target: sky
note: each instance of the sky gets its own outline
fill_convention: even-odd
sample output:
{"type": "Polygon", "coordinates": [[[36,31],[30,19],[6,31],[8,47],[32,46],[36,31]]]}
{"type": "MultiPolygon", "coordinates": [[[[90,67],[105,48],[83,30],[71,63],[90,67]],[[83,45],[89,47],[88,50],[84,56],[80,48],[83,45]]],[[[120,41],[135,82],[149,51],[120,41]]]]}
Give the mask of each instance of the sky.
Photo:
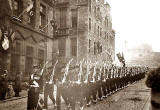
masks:
{"type": "Polygon", "coordinates": [[[106,1],[110,4],[111,8],[111,12],[113,28],[115,30],[116,34],[116,52],[123,51],[125,45],[130,48],[142,44],[146,43],[152,46],[153,50],[159,52],[160,52],[160,28],[160,0],[104,0],[106,1]]]}

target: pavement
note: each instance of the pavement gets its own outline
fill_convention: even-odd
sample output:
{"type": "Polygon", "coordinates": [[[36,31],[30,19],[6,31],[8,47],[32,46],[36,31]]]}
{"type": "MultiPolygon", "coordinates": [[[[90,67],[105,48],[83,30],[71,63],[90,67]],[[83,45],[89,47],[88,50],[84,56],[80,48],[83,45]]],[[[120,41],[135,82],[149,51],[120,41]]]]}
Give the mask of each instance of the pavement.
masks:
{"type": "MultiPolygon", "coordinates": [[[[120,90],[109,96],[105,99],[102,100],[104,101],[100,101],[96,104],[93,104],[89,107],[85,107],[84,110],[149,110],[150,102],[150,89],[145,86],[144,81],[145,81],[144,79],[142,80],[137,82],[133,84],[132,84],[125,88],[120,90]]],[[[12,100],[4,102],[0,102],[0,110],[26,110],[27,103],[27,99],[26,97],[15,100],[12,100]]],[[[53,110],[53,106],[49,101],[49,110],[53,110]]],[[[65,110],[66,107],[63,101],[62,105],[61,110],[65,110]]],[[[79,106],[77,103],[76,108],[76,110],[78,110],[79,106]]]]}

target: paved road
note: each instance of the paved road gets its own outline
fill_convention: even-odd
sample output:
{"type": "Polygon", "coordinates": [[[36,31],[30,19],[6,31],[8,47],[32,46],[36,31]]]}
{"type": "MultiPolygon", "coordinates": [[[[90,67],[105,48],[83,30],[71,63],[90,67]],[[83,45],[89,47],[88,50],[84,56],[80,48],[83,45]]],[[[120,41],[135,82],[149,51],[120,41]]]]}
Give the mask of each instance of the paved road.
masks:
{"type": "MultiPolygon", "coordinates": [[[[98,103],[93,105],[93,104],[89,107],[85,107],[84,110],[148,110],[150,97],[150,89],[147,88],[144,84],[144,80],[138,82],[134,84],[133,84],[128,87],[113,94],[102,101],[98,102],[98,103]]],[[[26,106],[27,98],[24,98],[22,99],[0,103],[0,110],[26,110],[26,106]]],[[[51,105],[49,107],[50,109],[48,110],[53,110],[53,106],[51,105]]],[[[65,106],[63,103],[62,110],[66,109],[65,108],[65,106]]],[[[77,110],[78,110],[78,104],[76,109],[77,110]]]]}

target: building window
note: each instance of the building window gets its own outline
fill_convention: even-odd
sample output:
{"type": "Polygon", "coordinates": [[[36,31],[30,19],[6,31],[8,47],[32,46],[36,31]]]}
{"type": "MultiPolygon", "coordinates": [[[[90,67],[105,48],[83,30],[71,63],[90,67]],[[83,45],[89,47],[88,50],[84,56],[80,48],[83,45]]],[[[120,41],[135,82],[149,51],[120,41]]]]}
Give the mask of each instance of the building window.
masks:
{"type": "Polygon", "coordinates": [[[73,9],[71,10],[72,16],[72,28],[76,28],[77,26],[77,19],[78,21],[77,16],[77,9],[73,9]]]}
{"type": "Polygon", "coordinates": [[[13,74],[15,74],[20,71],[20,55],[18,54],[11,54],[11,67],[10,67],[12,75],[13,74]]]}
{"type": "Polygon", "coordinates": [[[103,47],[102,49],[102,43],[99,48],[100,48],[100,53],[102,53],[103,49],[102,51],[103,47]]]}
{"type": "Polygon", "coordinates": [[[38,49],[38,64],[43,65],[44,59],[44,50],[40,49],[38,49]]]}
{"type": "Polygon", "coordinates": [[[91,51],[91,40],[89,38],[89,54],[91,51]]]}
{"type": "MultiPolygon", "coordinates": [[[[32,9],[28,12],[28,24],[32,25],[34,28],[35,24],[35,2],[32,1],[33,5],[32,9]]],[[[30,3],[29,5],[31,5],[30,3]]]]}
{"type": "Polygon", "coordinates": [[[12,50],[13,53],[16,53],[20,54],[21,52],[21,44],[19,42],[15,42],[13,45],[12,50]]]}
{"type": "Polygon", "coordinates": [[[91,18],[89,18],[89,31],[91,31],[91,18]]]}
{"type": "Polygon", "coordinates": [[[77,56],[77,38],[71,38],[71,55],[73,56],[77,56]]]}
{"type": "Polygon", "coordinates": [[[105,38],[103,39],[107,39],[107,35],[105,31],[105,38]]]}
{"type": "Polygon", "coordinates": [[[95,17],[97,14],[97,7],[95,5],[94,10],[95,17]]]}
{"type": "Polygon", "coordinates": [[[66,48],[65,50],[66,46],[66,39],[65,38],[62,38],[58,39],[58,44],[59,52],[59,56],[65,56],[65,52],[66,48]]]}
{"type": "MultiPolygon", "coordinates": [[[[46,7],[44,5],[40,4],[40,22],[39,23],[41,24],[39,24],[42,29],[46,24],[46,7]]],[[[43,29],[43,31],[44,31],[44,30],[43,29]]]]}
{"type": "Polygon", "coordinates": [[[100,34],[100,29],[98,25],[97,32],[98,38],[100,34]]]}
{"type": "Polygon", "coordinates": [[[61,8],[60,9],[60,27],[62,28],[67,27],[67,8],[65,7],[61,8]]]}
{"type": "Polygon", "coordinates": [[[100,8],[98,6],[97,11],[97,15],[99,19],[100,16],[100,8]]]}
{"type": "Polygon", "coordinates": [[[109,26],[108,22],[109,24],[108,19],[107,17],[106,22],[106,26],[108,27],[109,26]]]}
{"type": "Polygon", "coordinates": [[[96,47],[97,45],[97,51],[99,55],[100,52],[100,42],[98,40],[96,47]]]}
{"type": "Polygon", "coordinates": [[[107,26],[107,17],[106,15],[105,19],[104,23],[105,21],[105,26],[107,26]]]}
{"type": "MultiPolygon", "coordinates": [[[[18,16],[17,17],[22,13],[23,9],[23,4],[22,0],[14,0],[13,3],[13,12],[14,16],[18,16]]],[[[22,18],[21,16],[20,18],[22,18]]]]}
{"type": "Polygon", "coordinates": [[[94,42],[94,55],[98,54],[97,53],[97,44],[98,43],[94,42]]]}
{"type": "Polygon", "coordinates": [[[29,46],[27,46],[26,51],[26,55],[30,57],[33,57],[33,47],[29,46]]]}
{"type": "Polygon", "coordinates": [[[108,32],[106,36],[107,36],[107,47],[109,47],[109,41],[108,32]]]}
{"type": "Polygon", "coordinates": [[[97,31],[96,30],[96,22],[94,25],[94,29],[95,35],[97,31]]]}
{"type": "Polygon", "coordinates": [[[26,49],[26,54],[25,67],[25,75],[28,76],[32,73],[33,69],[33,55],[34,51],[33,47],[29,46],[27,46],[26,49]]]}
{"type": "Polygon", "coordinates": [[[89,11],[91,14],[91,7],[92,9],[91,1],[92,0],[89,0],[89,11]]]}
{"type": "Polygon", "coordinates": [[[102,28],[100,28],[100,37],[102,37],[102,28]]]}
{"type": "Polygon", "coordinates": [[[11,65],[10,70],[11,68],[11,73],[15,74],[20,71],[20,62],[21,48],[21,44],[18,42],[16,42],[14,47],[12,48],[11,61],[11,65]]]}

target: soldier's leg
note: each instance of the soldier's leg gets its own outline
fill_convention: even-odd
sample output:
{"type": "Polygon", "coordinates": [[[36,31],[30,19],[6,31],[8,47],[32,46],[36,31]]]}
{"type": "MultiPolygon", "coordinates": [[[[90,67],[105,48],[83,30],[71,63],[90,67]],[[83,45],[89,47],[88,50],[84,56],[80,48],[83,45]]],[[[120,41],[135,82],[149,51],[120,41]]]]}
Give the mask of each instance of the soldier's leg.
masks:
{"type": "Polygon", "coordinates": [[[37,110],[39,98],[39,92],[36,92],[34,96],[35,97],[34,104],[34,108],[36,108],[37,110]]]}
{"type": "Polygon", "coordinates": [[[48,94],[48,90],[45,86],[44,93],[44,109],[48,109],[48,98],[49,92],[48,94]]]}
{"type": "Polygon", "coordinates": [[[87,103],[87,105],[90,105],[91,97],[91,88],[89,84],[86,89],[88,90],[86,91],[85,95],[87,103]]]}
{"type": "Polygon", "coordinates": [[[54,88],[52,87],[49,91],[49,97],[52,101],[54,105],[55,104],[55,100],[53,95],[54,93],[54,88]]]}
{"type": "Polygon", "coordinates": [[[73,101],[71,103],[72,110],[75,110],[76,103],[77,102],[73,101]]]}
{"type": "Polygon", "coordinates": [[[102,100],[102,96],[101,87],[99,87],[98,90],[98,96],[99,100],[102,100]]]}
{"type": "Polygon", "coordinates": [[[56,98],[57,110],[61,110],[61,90],[59,86],[57,86],[57,94],[56,98]]]}
{"type": "Polygon", "coordinates": [[[68,94],[62,93],[62,98],[63,98],[66,105],[68,106],[69,105],[69,101],[67,95],[68,94]]]}
{"type": "Polygon", "coordinates": [[[97,88],[98,90],[98,96],[99,100],[102,100],[102,82],[98,82],[97,88]]]}
{"type": "Polygon", "coordinates": [[[106,89],[106,85],[105,84],[107,83],[103,82],[102,89],[103,93],[103,97],[106,97],[107,94],[106,89]]]}
{"type": "Polygon", "coordinates": [[[109,80],[107,78],[106,83],[106,95],[109,94],[110,90],[109,92],[109,80]]]}
{"type": "Polygon", "coordinates": [[[92,93],[93,101],[95,104],[97,101],[97,97],[96,96],[97,94],[97,90],[95,84],[94,84],[92,89],[92,93]]]}

